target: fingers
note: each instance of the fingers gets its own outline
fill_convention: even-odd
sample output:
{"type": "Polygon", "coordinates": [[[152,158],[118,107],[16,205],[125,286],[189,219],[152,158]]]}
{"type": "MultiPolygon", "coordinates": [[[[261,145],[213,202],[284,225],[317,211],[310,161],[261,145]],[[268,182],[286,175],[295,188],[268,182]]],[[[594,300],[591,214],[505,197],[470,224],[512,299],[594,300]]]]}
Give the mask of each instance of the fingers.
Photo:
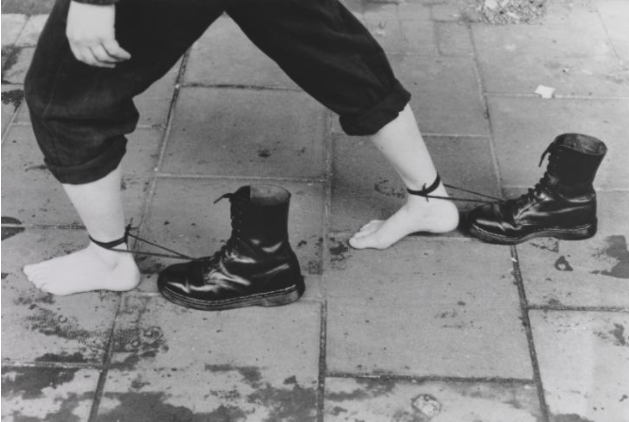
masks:
{"type": "Polygon", "coordinates": [[[118,60],[118,61],[122,61],[130,59],[131,57],[130,53],[125,50],[121,47],[115,39],[113,40],[106,41],[102,43],[102,46],[109,56],[118,60]]]}

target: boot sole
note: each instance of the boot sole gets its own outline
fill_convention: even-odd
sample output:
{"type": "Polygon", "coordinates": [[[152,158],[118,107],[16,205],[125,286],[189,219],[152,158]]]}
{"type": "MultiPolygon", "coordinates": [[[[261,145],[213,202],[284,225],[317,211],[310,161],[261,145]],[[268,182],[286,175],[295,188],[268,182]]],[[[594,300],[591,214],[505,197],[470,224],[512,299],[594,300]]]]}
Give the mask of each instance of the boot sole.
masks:
{"type": "Polygon", "coordinates": [[[295,284],[284,289],[250,295],[217,301],[207,301],[180,295],[167,289],[160,289],[160,293],[169,301],[175,304],[188,308],[207,311],[218,311],[253,306],[272,307],[285,305],[297,301],[303,294],[305,290],[304,278],[301,275],[295,284]]]}
{"type": "Polygon", "coordinates": [[[518,238],[502,236],[492,233],[486,231],[473,225],[470,225],[470,233],[481,240],[489,243],[511,245],[519,244],[531,239],[541,237],[551,237],[563,240],[581,240],[593,237],[597,231],[597,221],[593,223],[584,225],[568,229],[564,227],[548,228],[534,232],[518,238]]]}

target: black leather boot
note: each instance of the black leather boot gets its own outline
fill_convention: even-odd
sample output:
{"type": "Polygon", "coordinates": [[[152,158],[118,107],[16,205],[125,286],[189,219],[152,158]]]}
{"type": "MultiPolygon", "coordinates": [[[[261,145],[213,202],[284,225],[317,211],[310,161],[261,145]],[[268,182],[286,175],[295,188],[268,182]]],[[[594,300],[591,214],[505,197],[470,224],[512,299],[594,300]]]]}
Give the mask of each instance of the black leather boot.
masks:
{"type": "Polygon", "coordinates": [[[223,195],[220,199],[229,198],[231,205],[231,216],[232,234],[226,244],[213,256],[199,259],[187,263],[171,265],[161,272],[158,279],[158,289],[166,299],[181,306],[203,310],[221,310],[249,306],[274,306],[287,304],[297,300],[306,290],[298,261],[289,243],[287,231],[290,193],[281,187],[261,185],[240,187],[235,193],[223,195]]]}
{"type": "Polygon", "coordinates": [[[580,134],[569,133],[558,136],[541,156],[540,167],[545,155],[550,154],[547,170],[540,182],[526,194],[516,199],[496,204],[485,204],[471,211],[467,218],[471,234],[485,242],[504,244],[517,244],[536,237],[552,237],[569,240],[585,239],[593,236],[597,229],[596,204],[596,194],[592,185],[596,172],[606,153],[607,149],[604,143],[596,138],[580,134]]]}

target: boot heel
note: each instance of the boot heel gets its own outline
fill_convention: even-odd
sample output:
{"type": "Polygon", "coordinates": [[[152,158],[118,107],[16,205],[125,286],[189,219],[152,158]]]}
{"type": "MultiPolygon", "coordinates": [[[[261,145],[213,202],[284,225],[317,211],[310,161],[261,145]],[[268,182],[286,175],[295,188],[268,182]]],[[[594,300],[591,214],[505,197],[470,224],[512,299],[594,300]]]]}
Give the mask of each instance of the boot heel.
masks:
{"type": "Polygon", "coordinates": [[[294,285],[282,291],[278,292],[274,292],[274,294],[270,295],[259,300],[257,304],[259,306],[269,307],[285,305],[296,301],[302,296],[305,291],[305,287],[304,280],[303,276],[299,275],[294,285]]]}
{"type": "Polygon", "coordinates": [[[578,240],[587,239],[592,237],[596,234],[597,230],[597,221],[595,220],[594,222],[586,225],[576,227],[572,229],[566,230],[561,231],[554,234],[553,233],[553,237],[563,240],[578,240]]]}

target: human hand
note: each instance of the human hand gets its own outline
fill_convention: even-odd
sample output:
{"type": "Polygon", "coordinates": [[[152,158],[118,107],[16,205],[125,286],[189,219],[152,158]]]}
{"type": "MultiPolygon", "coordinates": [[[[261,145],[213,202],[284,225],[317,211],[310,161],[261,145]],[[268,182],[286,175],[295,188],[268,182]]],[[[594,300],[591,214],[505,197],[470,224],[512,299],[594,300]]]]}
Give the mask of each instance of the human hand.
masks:
{"type": "Polygon", "coordinates": [[[92,66],[107,68],[114,68],[117,63],[130,59],[131,55],[119,45],[115,38],[115,5],[96,5],[80,3],[71,0],[67,21],[66,34],[72,51],[77,60],[92,66]]]}

